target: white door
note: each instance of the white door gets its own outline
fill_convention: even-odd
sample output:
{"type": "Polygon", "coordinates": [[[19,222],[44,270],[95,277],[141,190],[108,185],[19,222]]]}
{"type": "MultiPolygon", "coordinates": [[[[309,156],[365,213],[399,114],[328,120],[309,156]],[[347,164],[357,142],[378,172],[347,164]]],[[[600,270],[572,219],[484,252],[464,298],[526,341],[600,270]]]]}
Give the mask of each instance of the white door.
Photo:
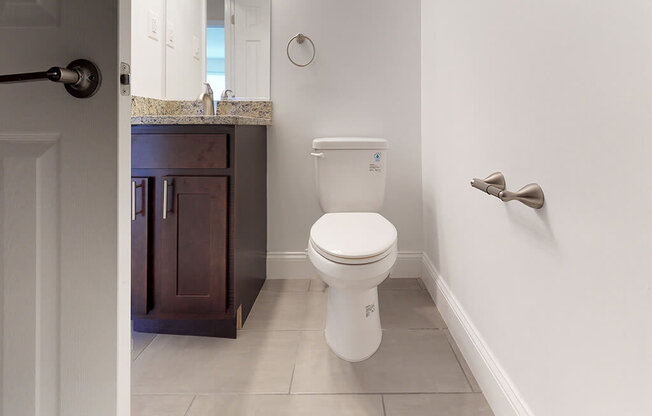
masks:
{"type": "Polygon", "coordinates": [[[63,85],[48,81],[0,84],[0,416],[98,416],[129,415],[129,362],[130,343],[129,320],[129,174],[130,166],[129,97],[119,95],[119,63],[129,61],[129,0],[2,0],[0,4],[0,74],[41,71],[82,58],[95,62],[101,70],[102,84],[96,95],[82,100],[69,95],[63,85]]]}
{"type": "Polygon", "coordinates": [[[270,0],[232,0],[226,3],[230,5],[232,20],[226,19],[225,26],[226,33],[233,36],[227,36],[226,43],[226,59],[232,63],[229,67],[232,72],[227,71],[227,88],[232,89],[237,97],[258,98],[270,98],[270,22],[271,4],[270,0]]]}

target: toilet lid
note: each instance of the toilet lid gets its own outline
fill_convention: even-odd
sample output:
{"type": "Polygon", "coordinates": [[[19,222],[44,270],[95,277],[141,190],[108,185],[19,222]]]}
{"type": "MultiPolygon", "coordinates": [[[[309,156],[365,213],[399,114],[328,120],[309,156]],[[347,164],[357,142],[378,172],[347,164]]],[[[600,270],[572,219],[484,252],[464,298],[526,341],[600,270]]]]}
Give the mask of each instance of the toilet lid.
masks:
{"type": "Polygon", "coordinates": [[[393,224],[378,213],[358,212],[348,213],[326,213],[311,227],[310,236],[311,243],[324,254],[343,259],[365,259],[379,256],[392,248],[397,238],[397,231],[393,224]]]}

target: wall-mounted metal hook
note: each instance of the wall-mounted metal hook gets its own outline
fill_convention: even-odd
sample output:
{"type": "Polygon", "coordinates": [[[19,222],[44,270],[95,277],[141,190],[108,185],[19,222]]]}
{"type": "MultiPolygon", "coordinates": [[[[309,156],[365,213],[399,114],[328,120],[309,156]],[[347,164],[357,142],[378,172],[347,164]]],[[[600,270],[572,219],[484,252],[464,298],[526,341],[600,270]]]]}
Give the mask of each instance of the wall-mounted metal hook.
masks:
{"type": "Polygon", "coordinates": [[[527,185],[515,192],[505,190],[505,180],[504,175],[500,172],[495,172],[483,180],[475,178],[471,181],[471,186],[481,190],[500,199],[505,202],[516,200],[532,208],[539,209],[544,205],[544,194],[542,189],[537,183],[532,183],[527,185]]]}

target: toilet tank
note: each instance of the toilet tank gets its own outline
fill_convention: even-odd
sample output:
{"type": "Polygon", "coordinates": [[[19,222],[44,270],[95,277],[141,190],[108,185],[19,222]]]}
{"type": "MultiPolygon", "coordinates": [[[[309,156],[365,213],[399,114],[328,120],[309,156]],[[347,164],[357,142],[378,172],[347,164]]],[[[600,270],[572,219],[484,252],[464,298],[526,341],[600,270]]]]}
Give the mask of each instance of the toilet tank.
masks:
{"type": "Polygon", "coordinates": [[[313,140],[313,152],[317,192],[322,210],[327,213],[332,212],[378,212],[383,205],[385,191],[388,148],[387,140],[379,138],[339,137],[335,138],[318,138],[313,140]]]}

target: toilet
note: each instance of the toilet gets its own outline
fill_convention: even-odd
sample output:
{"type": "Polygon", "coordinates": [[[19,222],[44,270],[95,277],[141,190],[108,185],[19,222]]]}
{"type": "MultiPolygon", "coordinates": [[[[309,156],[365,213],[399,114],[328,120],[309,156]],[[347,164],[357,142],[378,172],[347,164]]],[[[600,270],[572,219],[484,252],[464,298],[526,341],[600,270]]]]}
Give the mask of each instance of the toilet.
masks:
{"type": "Polygon", "coordinates": [[[320,138],[313,140],[316,182],[320,205],[325,214],[316,221],[311,228],[308,246],[308,256],[323,281],[329,285],[325,334],[326,343],[339,358],[352,362],[362,361],[372,356],[380,346],[382,335],[380,320],[377,287],[391,272],[397,257],[397,231],[393,224],[378,213],[383,205],[385,190],[388,144],[387,140],[377,138],[339,137],[335,138],[320,138]]]}

